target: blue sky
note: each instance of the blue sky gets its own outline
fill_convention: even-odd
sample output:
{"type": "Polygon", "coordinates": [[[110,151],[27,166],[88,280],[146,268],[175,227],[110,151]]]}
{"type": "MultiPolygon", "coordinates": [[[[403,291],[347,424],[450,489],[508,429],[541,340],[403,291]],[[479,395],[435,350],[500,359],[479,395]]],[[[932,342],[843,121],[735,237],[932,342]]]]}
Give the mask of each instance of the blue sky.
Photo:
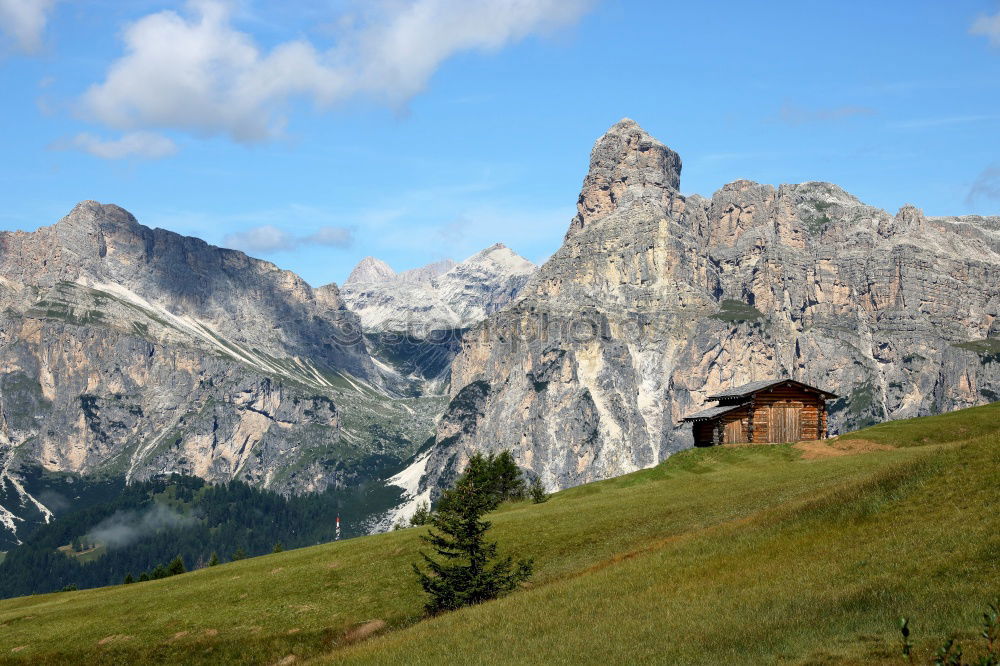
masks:
{"type": "Polygon", "coordinates": [[[637,0],[310,0],[282,3],[243,1],[0,0],[0,86],[3,96],[0,228],[29,230],[55,222],[82,198],[118,203],[143,222],[242,249],[299,273],[314,285],[343,280],[359,258],[374,254],[401,270],[446,257],[461,259],[497,241],[538,262],[557,249],[570,220],[593,141],[619,118],[630,116],[683,157],[682,192],[707,195],[738,177],[769,183],[831,180],[868,202],[892,211],[912,202],[931,214],[1000,214],[1000,4],[994,0],[848,2],[645,2],[637,0]]]}

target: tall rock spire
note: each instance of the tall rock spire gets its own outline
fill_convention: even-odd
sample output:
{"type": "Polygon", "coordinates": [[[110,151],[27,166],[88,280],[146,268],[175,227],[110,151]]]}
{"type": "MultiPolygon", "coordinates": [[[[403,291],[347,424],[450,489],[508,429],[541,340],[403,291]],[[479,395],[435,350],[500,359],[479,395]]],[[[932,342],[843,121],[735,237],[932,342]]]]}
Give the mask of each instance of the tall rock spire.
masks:
{"type": "Polygon", "coordinates": [[[678,154],[651,136],[633,120],[626,118],[613,125],[595,144],[590,159],[590,166],[577,203],[578,212],[571,223],[567,237],[591,223],[632,202],[639,201],[667,204],[676,194],[680,184],[681,160],[678,154]]]}

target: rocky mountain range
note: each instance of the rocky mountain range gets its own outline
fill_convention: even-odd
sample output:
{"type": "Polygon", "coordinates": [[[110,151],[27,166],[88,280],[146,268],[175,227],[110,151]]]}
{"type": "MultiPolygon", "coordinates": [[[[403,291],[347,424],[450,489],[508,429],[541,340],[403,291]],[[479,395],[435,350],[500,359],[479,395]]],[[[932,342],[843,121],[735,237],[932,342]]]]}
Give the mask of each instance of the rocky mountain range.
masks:
{"type": "Polygon", "coordinates": [[[26,478],[36,471],[82,475],[124,475],[129,481],[174,471],[218,481],[239,478],[283,492],[299,492],[360,483],[411,454],[428,436],[441,399],[403,398],[399,380],[379,370],[367,351],[357,316],[347,309],[335,284],[314,290],[294,274],[239,252],[212,247],[200,240],[142,226],[128,213],[115,206],[84,201],[57,224],[36,231],[0,233],[0,523],[9,537],[24,520],[49,520],[49,508],[25,488],[26,478]]]}
{"type": "Polygon", "coordinates": [[[470,327],[512,301],[537,267],[502,244],[496,244],[457,264],[451,260],[444,260],[397,274],[388,264],[373,257],[364,258],[353,270],[341,289],[342,296],[348,307],[359,316],[363,327],[369,331],[403,331],[420,332],[462,329],[470,327]]]}
{"type": "Polygon", "coordinates": [[[0,547],[17,542],[17,529],[52,518],[57,503],[45,495],[45,478],[58,476],[61,488],[81,477],[143,479],[176,471],[219,482],[237,478],[287,494],[333,489],[364,493],[375,525],[389,525],[452,480],[473,452],[510,449],[524,468],[552,490],[648,467],[692,443],[681,420],[721,389],[759,379],[789,376],[841,395],[829,408],[832,432],[885,420],[933,413],[1000,399],[1000,217],[928,217],[909,205],[890,215],[825,182],[772,186],[742,180],[726,185],[709,199],[680,194],[681,158],[630,120],[622,120],[597,141],[563,246],[540,268],[498,244],[459,263],[447,260],[399,273],[374,257],[361,261],[344,284],[312,288],[295,274],[244,254],[143,225],[119,207],[84,201],[57,224],[30,232],[0,232],[0,547]]]}
{"type": "Polygon", "coordinates": [[[614,125],[594,146],[577,207],[562,246],[530,279],[515,301],[467,333],[451,368],[451,402],[437,426],[435,443],[399,478],[409,480],[408,496],[428,500],[461,469],[472,452],[511,449],[519,463],[554,490],[651,466],[693,441],[681,419],[706,404],[706,396],[752,380],[791,377],[841,395],[830,407],[831,433],[882,421],[946,411],[1000,399],[1000,217],[929,217],[908,204],[894,215],[867,205],[834,184],[817,182],[775,187],[742,180],[728,184],[708,199],[680,194],[681,158],[628,118],[614,125]]]}
{"type": "MultiPolygon", "coordinates": [[[[386,491],[384,478],[401,467],[429,437],[446,401],[447,368],[458,349],[458,331],[440,339],[389,339],[366,330],[334,284],[313,289],[298,276],[266,262],[164,230],[147,228],[120,207],[86,200],[55,225],[32,232],[0,232],[0,546],[15,542],[18,526],[53,518],[45,482],[46,474],[61,487],[74,477],[122,477],[131,482],[173,472],[193,475],[216,482],[238,479],[287,494],[336,489],[352,491],[370,487],[387,508],[398,499],[398,489],[386,491]]],[[[377,292],[377,278],[418,290],[411,296],[464,318],[451,323],[475,324],[475,315],[509,299],[523,283],[518,272],[533,267],[505,248],[493,247],[458,265],[448,260],[397,275],[375,259],[361,262],[351,279],[377,292]]]]}

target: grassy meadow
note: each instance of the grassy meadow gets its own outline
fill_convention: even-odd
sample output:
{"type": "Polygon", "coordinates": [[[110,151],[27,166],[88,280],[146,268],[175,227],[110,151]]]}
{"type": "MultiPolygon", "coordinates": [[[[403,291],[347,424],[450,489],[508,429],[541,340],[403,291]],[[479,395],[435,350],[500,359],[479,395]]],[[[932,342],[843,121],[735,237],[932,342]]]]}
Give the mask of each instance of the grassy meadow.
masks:
{"type": "Polygon", "coordinates": [[[505,505],[491,517],[501,550],[535,558],[537,571],[525,589],[503,599],[430,619],[421,618],[423,596],[409,567],[421,546],[421,527],[249,559],[157,581],[0,601],[0,662],[67,663],[289,663],[300,661],[391,664],[480,663],[900,663],[896,623],[900,614],[910,616],[919,663],[926,663],[945,635],[958,630],[970,655],[981,611],[1000,591],[1000,403],[945,415],[883,424],[831,441],[829,453],[842,453],[843,440],[861,440],[871,451],[807,458],[793,445],[723,447],[682,452],[655,468],[557,493],[546,503],[505,505]]]}

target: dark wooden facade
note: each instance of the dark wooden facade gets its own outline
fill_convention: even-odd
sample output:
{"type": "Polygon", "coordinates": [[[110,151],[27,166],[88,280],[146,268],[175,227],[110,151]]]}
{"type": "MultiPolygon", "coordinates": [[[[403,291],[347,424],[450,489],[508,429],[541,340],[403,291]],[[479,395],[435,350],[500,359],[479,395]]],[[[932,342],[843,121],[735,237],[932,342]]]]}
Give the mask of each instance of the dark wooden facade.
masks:
{"type": "Polygon", "coordinates": [[[719,405],[684,418],[693,423],[693,433],[696,447],[735,443],[778,443],[805,440],[825,439],[827,435],[827,416],[826,401],[838,397],[831,393],[790,379],[754,382],[708,397],[719,405]]]}

